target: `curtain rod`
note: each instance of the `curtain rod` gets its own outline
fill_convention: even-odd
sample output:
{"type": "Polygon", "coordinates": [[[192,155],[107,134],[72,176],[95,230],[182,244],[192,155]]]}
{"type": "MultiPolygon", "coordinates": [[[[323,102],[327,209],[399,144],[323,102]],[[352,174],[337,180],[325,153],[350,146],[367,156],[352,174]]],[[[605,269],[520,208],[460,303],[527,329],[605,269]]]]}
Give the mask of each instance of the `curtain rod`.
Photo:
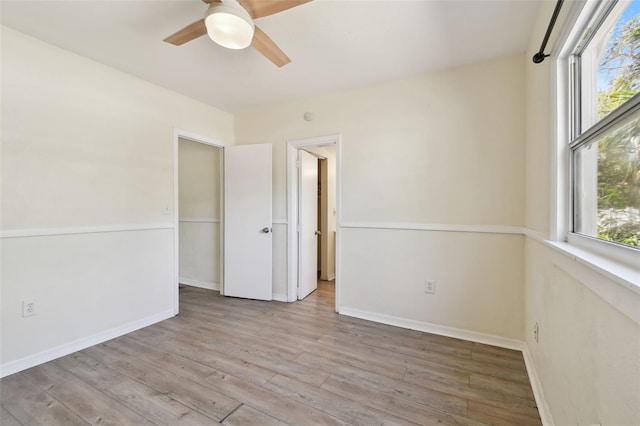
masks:
{"type": "Polygon", "coordinates": [[[557,0],[555,8],[544,37],[540,50],[534,55],[532,59],[535,64],[543,62],[545,58],[550,55],[544,53],[547,43],[557,19],[564,0],[557,0]]]}

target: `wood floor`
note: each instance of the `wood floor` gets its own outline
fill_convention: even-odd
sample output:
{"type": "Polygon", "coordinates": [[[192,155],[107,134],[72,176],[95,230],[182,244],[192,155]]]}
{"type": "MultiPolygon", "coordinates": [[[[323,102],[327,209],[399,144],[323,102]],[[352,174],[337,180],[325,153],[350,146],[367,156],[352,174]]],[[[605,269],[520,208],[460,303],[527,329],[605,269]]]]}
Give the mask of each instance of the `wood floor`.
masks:
{"type": "Polygon", "coordinates": [[[188,287],[180,290],[181,315],[130,334],[13,375],[0,380],[1,425],[204,425],[221,423],[227,425],[409,425],[453,424],[541,425],[522,357],[519,352],[388,326],[337,315],[333,311],[333,285],[322,281],[318,290],[300,303],[263,302],[222,297],[216,292],[188,287]]]}

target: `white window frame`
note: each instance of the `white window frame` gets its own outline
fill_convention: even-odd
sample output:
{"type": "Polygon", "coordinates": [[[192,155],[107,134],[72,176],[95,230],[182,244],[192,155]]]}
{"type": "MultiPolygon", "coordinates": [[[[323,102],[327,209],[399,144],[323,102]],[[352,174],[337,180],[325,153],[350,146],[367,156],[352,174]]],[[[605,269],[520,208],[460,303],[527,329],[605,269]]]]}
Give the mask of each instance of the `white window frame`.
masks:
{"type": "MultiPolygon", "coordinates": [[[[562,47],[555,57],[556,61],[554,87],[556,103],[556,150],[554,154],[555,166],[555,209],[552,222],[554,226],[552,238],[558,241],[564,241],[581,253],[585,253],[592,259],[601,257],[609,272],[621,277],[625,281],[640,287],[640,282],[634,282],[638,276],[635,272],[640,264],[640,250],[604,240],[572,232],[573,226],[573,194],[574,186],[571,165],[573,160],[570,144],[576,131],[573,114],[576,98],[573,94],[574,84],[571,67],[577,66],[572,62],[572,57],[586,28],[603,9],[607,10],[606,2],[576,2],[574,8],[569,11],[565,32],[560,35],[559,43],[562,47]]],[[[637,94],[633,102],[627,102],[624,107],[617,110],[592,128],[585,131],[578,137],[582,140],[604,128],[625,112],[640,107],[636,102],[637,94]]],[[[624,0],[609,6],[608,10],[618,7],[626,7],[624,0]]]]}

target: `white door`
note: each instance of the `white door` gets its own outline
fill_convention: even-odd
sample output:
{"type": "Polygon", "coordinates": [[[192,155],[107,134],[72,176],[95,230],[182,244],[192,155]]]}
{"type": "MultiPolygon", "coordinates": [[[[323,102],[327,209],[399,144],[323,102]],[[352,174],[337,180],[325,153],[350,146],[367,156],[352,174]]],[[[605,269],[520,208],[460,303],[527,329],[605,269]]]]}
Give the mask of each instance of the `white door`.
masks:
{"type": "Polygon", "coordinates": [[[225,147],[224,152],[224,281],[223,294],[229,296],[272,301],[272,144],[260,144],[258,145],[242,145],[225,147]]]}
{"type": "Polygon", "coordinates": [[[298,289],[298,299],[303,299],[317,288],[317,240],[318,236],[317,225],[318,179],[318,158],[304,151],[299,150],[299,228],[299,266],[298,289]]]}

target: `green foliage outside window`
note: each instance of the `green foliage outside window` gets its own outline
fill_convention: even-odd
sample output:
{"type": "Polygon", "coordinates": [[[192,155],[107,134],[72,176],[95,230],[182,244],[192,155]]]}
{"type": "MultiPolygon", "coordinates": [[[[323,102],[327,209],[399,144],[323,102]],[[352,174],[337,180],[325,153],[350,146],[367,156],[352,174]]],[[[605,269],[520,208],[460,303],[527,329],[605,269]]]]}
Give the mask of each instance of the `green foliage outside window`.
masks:
{"type": "MultiPolygon", "coordinates": [[[[598,147],[598,237],[604,239],[636,247],[640,247],[640,120],[637,118],[600,140],[598,147]]],[[[598,116],[602,118],[638,93],[640,88],[640,16],[636,15],[621,26],[617,34],[611,41],[601,62],[599,70],[611,76],[605,89],[598,92],[598,116]]]]}

